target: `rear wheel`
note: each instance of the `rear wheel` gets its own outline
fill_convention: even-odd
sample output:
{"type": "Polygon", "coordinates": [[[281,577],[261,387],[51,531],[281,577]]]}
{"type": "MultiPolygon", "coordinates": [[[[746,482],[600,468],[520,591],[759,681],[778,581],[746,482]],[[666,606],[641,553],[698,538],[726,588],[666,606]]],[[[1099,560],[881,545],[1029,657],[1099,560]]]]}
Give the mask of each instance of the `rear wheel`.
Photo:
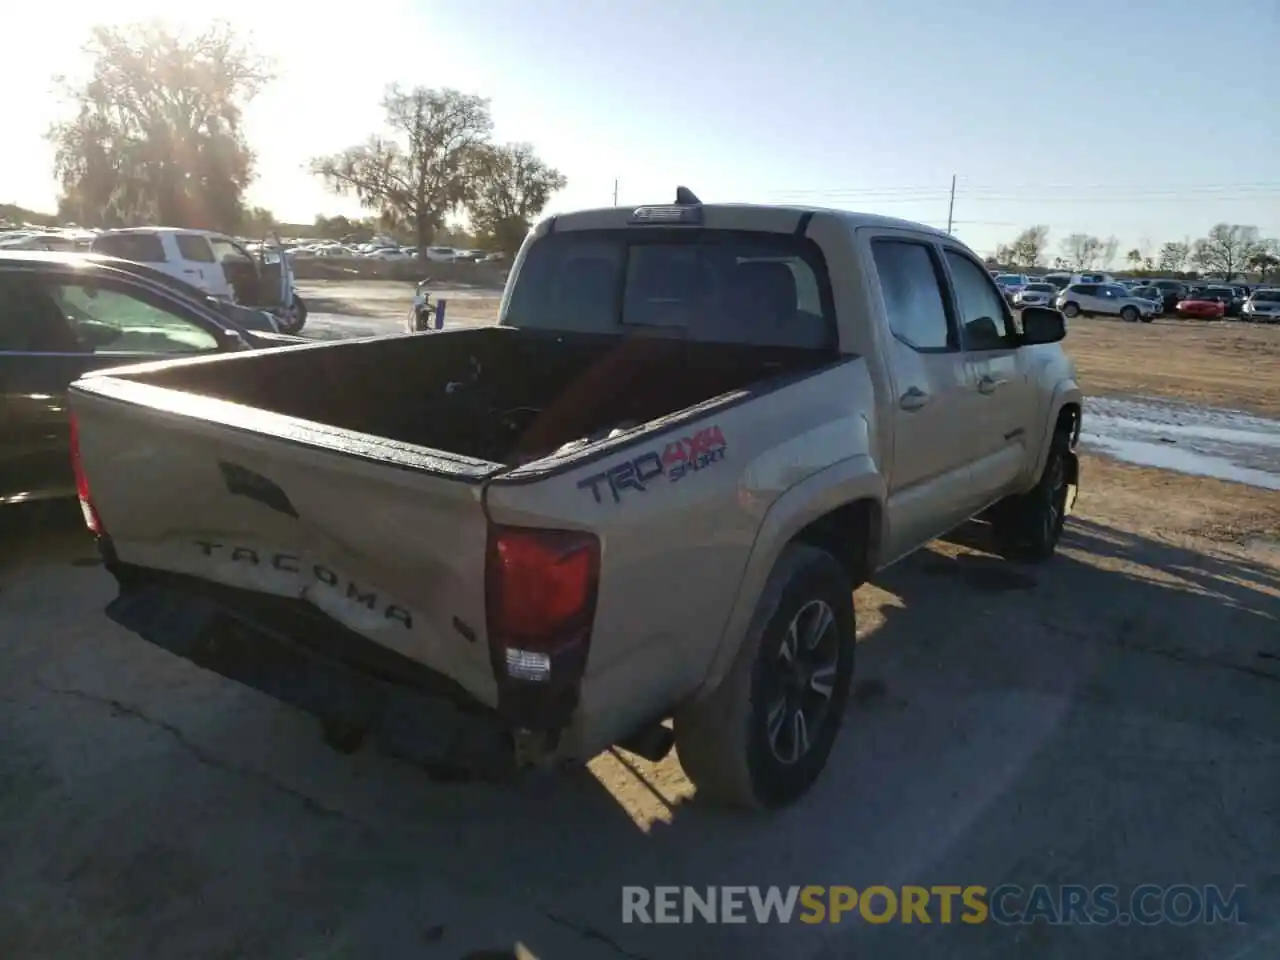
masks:
{"type": "Polygon", "coordinates": [[[770,576],[735,661],[717,689],[703,700],[682,707],[675,716],[676,745],[681,764],[701,797],[729,805],[759,809],[779,808],[798,799],[810,789],[827,763],[840,726],[852,681],[856,636],[852,589],[847,573],[833,556],[815,547],[793,543],[784,550],[770,576]]]}
{"type": "Polygon", "coordinates": [[[1067,302],[1062,309],[1062,313],[1068,318],[1074,318],[1080,314],[1080,309],[1078,304],[1074,302],[1067,302]]]}
{"type": "Polygon", "coordinates": [[[285,312],[281,322],[281,329],[283,333],[293,335],[301,331],[307,319],[307,309],[305,303],[300,296],[295,293],[292,298],[290,305],[285,312]]]}

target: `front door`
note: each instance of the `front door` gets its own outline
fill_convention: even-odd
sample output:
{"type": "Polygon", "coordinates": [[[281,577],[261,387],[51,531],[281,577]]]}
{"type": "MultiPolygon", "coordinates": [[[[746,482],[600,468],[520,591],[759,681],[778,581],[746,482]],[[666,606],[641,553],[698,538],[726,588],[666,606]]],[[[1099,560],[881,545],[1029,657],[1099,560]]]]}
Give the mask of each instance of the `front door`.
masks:
{"type": "Polygon", "coordinates": [[[984,269],[966,252],[949,246],[944,253],[955,301],[965,359],[965,388],[962,404],[971,450],[971,483],[967,492],[969,512],[977,512],[1019,485],[1028,457],[1028,425],[1038,416],[1037,397],[1030,380],[1023,355],[1018,348],[1018,334],[1011,313],[984,269]]]}
{"type": "Polygon", "coordinates": [[[958,429],[955,410],[969,387],[958,332],[948,302],[943,271],[935,246],[918,239],[883,234],[869,241],[886,320],[892,335],[887,343],[892,392],[892,458],[887,470],[889,485],[886,560],[891,561],[948,530],[964,519],[963,506],[969,471],[964,432],[958,429]]]}

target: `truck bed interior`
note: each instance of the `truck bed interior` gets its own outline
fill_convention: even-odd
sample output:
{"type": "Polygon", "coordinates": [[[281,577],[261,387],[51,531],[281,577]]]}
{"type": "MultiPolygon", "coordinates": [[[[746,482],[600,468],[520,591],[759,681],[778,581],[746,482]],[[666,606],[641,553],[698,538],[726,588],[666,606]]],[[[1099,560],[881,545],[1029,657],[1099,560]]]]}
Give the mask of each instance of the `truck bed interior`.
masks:
{"type": "Polygon", "coordinates": [[[130,379],[259,408],[312,421],[501,464],[525,463],[550,455],[566,443],[603,438],[614,428],[638,425],[726,393],[831,364],[838,356],[830,350],[689,341],[671,338],[579,335],[503,327],[482,328],[345,342],[315,347],[269,350],[131,375],[130,379]]]}

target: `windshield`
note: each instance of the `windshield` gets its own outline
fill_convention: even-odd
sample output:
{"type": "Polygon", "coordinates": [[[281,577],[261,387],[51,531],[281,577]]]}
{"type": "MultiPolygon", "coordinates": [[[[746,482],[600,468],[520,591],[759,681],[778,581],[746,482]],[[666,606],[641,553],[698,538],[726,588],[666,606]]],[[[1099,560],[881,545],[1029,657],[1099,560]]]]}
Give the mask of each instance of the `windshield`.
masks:
{"type": "Polygon", "coordinates": [[[996,281],[1001,285],[1018,285],[1023,283],[1023,278],[1018,275],[1011,275],[1003,274],[996,277],[996,281]]]}
{"type": "Polygon", "coordinates": [[[782,234],[702,230],[646,228],[642,231],[586,231],[547,235],[531,246],[513,287],[503,324],[514,326],[591,333],[655,335],[702,341],[816,348],[835,347],[836,336],[825,263],[815,244],[804,239],[782,234]]]}
{"type": "Polygon", "coordinates": [[[1048,293],[1052,294],[1057,292],[1057,288],[1051,283],[1036,282],[1028,284],[1026,288],[1028,292],[1048,293]]]}
{"type": "Polygon", "coordinates": [[[1280,302],[1280,290],[1267,290],[1255,292],[1251,298],[1255,301],[1261,301],[1280,302]]]}

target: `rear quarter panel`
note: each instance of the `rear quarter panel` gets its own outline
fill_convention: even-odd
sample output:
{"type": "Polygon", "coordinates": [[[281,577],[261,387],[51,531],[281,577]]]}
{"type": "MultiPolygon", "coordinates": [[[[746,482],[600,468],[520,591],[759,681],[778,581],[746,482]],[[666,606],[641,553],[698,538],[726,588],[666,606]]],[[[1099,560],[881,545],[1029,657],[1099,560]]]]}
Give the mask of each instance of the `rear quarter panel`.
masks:
{"type": "Polygon", "coordinates": [[[759,565],[754,556],[766,519],[783,493],[837,463],[855,458],[874,448],[873,425],[864,415],[870,391],[862,359],[847,358],[817,373],[758,394],[740,393],[723,402],[706,404],[683,422],[660,421],[636,436],[609,444],[597,455],[549,473],[546,463],[493,480],[485,493],[489,519],[502,524],[558,526],[596,531],[602,542],[602,567],[596,619],[580,707],[565,746],[568,754],[588,757],[646,721],[660,717],[703,684],[739,603],[747,569],[759,565]]]}

